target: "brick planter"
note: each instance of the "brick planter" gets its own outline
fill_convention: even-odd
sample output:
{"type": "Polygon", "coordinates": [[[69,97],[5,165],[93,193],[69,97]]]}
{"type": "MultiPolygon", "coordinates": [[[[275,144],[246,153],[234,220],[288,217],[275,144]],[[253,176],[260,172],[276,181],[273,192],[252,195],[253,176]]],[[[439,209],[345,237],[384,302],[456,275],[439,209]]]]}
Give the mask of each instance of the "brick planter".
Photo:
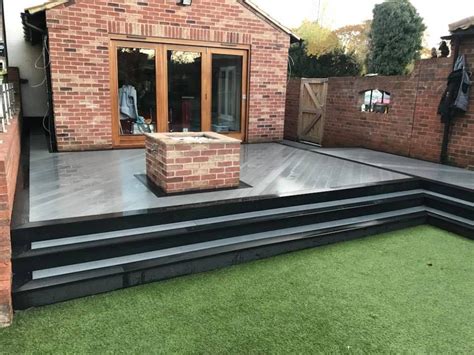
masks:
{"type": "Polygon", "coordinates": [[[211,132],[164,133],[146,134],[146,166],[148,178],[167,193],[173,193],[197,190],[205,190],[238,187],[240,182],[240,141],[223,135],[211,132]]]}

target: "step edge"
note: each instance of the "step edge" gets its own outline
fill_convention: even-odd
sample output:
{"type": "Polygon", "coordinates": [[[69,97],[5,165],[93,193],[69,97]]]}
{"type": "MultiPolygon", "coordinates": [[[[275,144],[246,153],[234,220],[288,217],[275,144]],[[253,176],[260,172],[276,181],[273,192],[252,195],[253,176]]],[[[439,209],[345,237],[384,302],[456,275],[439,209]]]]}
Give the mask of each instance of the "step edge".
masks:
{"type": "MultiPolygon", "coordinates": [[[[22,260],[35,257],[45,256],[67,251],[76,251],[90,249],[97,247],[102,247],[106,244],[115,245],[120,245],[130,243],[137,242],[141,239],[144,242],[148,240],[157,240],[175,236],[188,234],[196,232],[208,232],[255,223],[261,223],[290,218],[307,217],[313,215],[322,215],[342,211],[356,210],[362,208],[387,205],[396,202],[405,202],[414,201],[424,198],[422,194],[417,193],[412,195],[400,196],[378,200],[374,200],[361,203],[348,204],[341,206],[335,206],[305,210],[287,212],[271,215],[255,216],[233,220],[231,217],[227,220],[219,222],[213,222],[185,227],[180,227],[159,231],[127,235],[125,230],[118,231],[119,235],[106,238],[68,243],[64,243],[40,248],[36,248],[18,252],[14,251],[12,260],[22,260]]],[[[80,236],[70,238],[80,238],[80,236]]]]}
{"type": "MultiPolygon", "coordinates": [[[[13,293],[27,292],[34,289],[46,287],[52,287],[73,282],[79,282],[85,279],[90,279],[131,271],[134,269],[131,265],[136,264],[141,264],[165,258],[170,258],[173,256],[166,256],[158,258],[117,265],[77,272],[43,278],[30,281],[23,285],[13,289],[13,293]],[[44,283],[50,281],[54,282],[47,286],[24,289],[24,286],[44,283]],[[66,280],[62,283],[60,279],[68,279],[78,277],[78,279],[70,281],[66,280]],[[100,275],[89,277],[87,276],[92,273],[100,273],[100,275]],[[55,278],[59,281],[54,284],[55,278]]],[[[404,220],[425,217],[427,213],[422,208],[405,214],[361,222],[357,222],[350,224],[327,228],[319,231],[315,230],[287,235],[283,235],[279,237],[270,237],[260,240],[268,242],[260,245],[269,245],[281,242],[274,239],[285,239],[284,243],[292,240],[287,240],[289,237],[303,235],[302,237],[293,239],[297,239],[312,238],[328,234],[340,232],[351,229],[355,230],[372,226],[401,221],[404,220]]],[[[180,262],[197,258],[192,256],[197,251],[188,251],[182,255],[192,255],[190,257],[174,261],[169,261],[160,265],[173,264],[171,263],[180,262]]],[[[208,255],[215,255],[220,253],[219,249],[228,247],[227,246],[217,246],[211,249],[215,252],[208,255]]],[[[246,241],[246,242],[231,244],[230,247],[236,247],[242,244],[254,243],[256,241],[246,241]]],[[[236,250],[247,249],[248,247],[236,248],[236,250]]],[[[144,270],[151,267],[143,267],[144,270]]],[[[138,271],[142,268],[137,268],[138,271]]]]}
{"type": "MultiPolygon", "coordinates": [[[[87,234],[74,236],[66,236],[58,238],[45,239],[43,238],[25,241],[12,242],[16,248],[29,243],[38,243],[50,241],[84,237],[92,238],[99,236],[98,238],[92,240],[79,243],[62,243],[51,247],[55,247],[78,244],[103,240],[110,240],[124,238],[134,235],[138,236],[143,234],[162,233],[166,236],[166,233],[171,233],[182,230],[191,232],[224,227],[229,223],[229,227],[244,221],[258,222],[268,220],[313,214],[333,212],[338,209],[349,209],[388,203],[425,197],[422,190],[408,190],[409,193],[401,195],[377,198],[372,200],[357,202],[351,202],[359,198],[340,200],[338,201],[351,201],[335,205],[327,206],[315,206],[326,203],[321,203],[307,204],[267,210],[269,212],[261,215],[260,211],[249,212],[237,214],[232,214],[219,217],[214,217],[207,219],[200,219],[160,225],[134,228],[98,233],[87,234]],[[290,210],[294,207],[301,207],[301,209],[287,212],[283,210],[290,210]],[[276,214],[269,211],[280,210],[282,211],[276,214]],[[303,209],[303,206],[314,206],[309,209],[303,209]],[[146,229],[150,230],[141,234],[140,231],[146,229]],[[137,231],[137,233],[130,234],[131,231],[137,231]],[[241,218],[234,218],[240,214],[241,218]],[[215,219],[222,219],[216,223],[215,219]],[[159,230],[153,231],[153,227],[159,230]],[[101,235],[106,237],[100,238],[101,235]]],[[[31,249],[36,250],[46,249],[50,247],[47,247],[31,249]]]]}
{"type": "Polygon", "coordinates": [[[111,219],[132,217],[136,216],[162,213],[166,212],[209,207],[209,205],[218,205],[232,203],[238,204],[256,202],[275,199],[274,200],[297,198],[301,196],[316,197],[322,194],[333,194],[345,191],[355,192],[358,191],[362,192],[367,189],[387,187],[393,188],[405,185],[410,185],[409,189],[421,188],[421,180],[410,177],[405,177],[399,179],[367,183],[363,183],[347,186],[337,187],[330,190],[318,191],[302,194],[297,193],[283,196],[279,196],[275,194],[270,194],[258,196],[242,197],[226,200],[221,200],[217,203],[213,202],[196,203],[184,205],[159,207],[139,210],[133,210],[114,213],[109,213],[91,216],[85,216],[43,221],[35,221],[15,226],[14,231],[21,232],[25,230],[48,226],[61,225],[72,223],[77,223],[95,221],[104,219],[111,219]]]}

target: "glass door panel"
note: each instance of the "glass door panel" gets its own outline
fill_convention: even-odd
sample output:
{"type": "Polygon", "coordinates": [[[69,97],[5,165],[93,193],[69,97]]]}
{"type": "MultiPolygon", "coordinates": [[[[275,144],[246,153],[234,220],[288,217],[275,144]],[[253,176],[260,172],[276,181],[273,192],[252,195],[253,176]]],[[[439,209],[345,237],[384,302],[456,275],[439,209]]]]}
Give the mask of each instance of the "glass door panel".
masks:
{"type": "Polygon", "coordinates": [[[156,51],[152,48],[122,47],[117,47],[118,102],[118,122],[119,134],[122,136],[128,136],[141,135],[146,132],[156,132],[157,122],[156,85],[156,51]]]}
{"type": "Polygon", "coordinates": [[[216,132],[241,132],[242,85],[243,65],[243,57],[239,55],[217,54],[212,54],[212,103],[211,108],[212,130],[216,132]]]}
{"type": "Polygon", "coordinates": [[[167,50],[168,86],[168,128],[170,132],[201,131],[201,84],[202,80],[201,76],[202,68],[202,53],[198,52],[181,50],[167,50]]]}

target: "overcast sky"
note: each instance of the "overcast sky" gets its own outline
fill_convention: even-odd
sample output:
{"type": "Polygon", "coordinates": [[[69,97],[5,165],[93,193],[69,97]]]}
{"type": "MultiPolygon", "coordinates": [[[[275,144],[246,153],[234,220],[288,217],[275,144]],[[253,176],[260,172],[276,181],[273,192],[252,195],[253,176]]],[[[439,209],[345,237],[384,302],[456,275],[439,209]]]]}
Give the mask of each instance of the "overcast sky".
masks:
{"type": "MultiPolygon", "coordinates": [[[[317,16],[318,2],[321,1],[321,16],[322,24],[328,27],[335,29],[350,24],[356,24],[368,19],[372,19],[372,10],[375,4],[383,2],[382,0],[251,0],[257,5],[278,20],[287,27],[294,28],[298,26],[304,19],[316,20],[317,16]]],[[[426,32],[429,46],[432,47],[437,45],[440,41],[439,37],[448,34],[448,24],[470,16],[474,16],[474,0],[452,0],[448,1],[432,0],[411,0],[412,4],[417,8],[419,14],[424,18],[424,22],[428,29],[426,32]]]]}

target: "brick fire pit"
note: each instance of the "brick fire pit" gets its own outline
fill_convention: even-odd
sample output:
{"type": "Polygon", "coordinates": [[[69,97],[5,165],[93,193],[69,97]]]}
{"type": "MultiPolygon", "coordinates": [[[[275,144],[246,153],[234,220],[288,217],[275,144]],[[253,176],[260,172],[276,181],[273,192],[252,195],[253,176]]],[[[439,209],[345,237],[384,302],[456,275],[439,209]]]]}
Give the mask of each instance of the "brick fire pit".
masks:
{"type": "Polygon", "coordinates": [[[205,190],[238,187],[240,182],[240,141],[214,132],[188,132],[184,133],[162,133],[146,134],[146,166],[148,178],[163,189],[165,193],[173,193],[197,190],[205,190]]]}

